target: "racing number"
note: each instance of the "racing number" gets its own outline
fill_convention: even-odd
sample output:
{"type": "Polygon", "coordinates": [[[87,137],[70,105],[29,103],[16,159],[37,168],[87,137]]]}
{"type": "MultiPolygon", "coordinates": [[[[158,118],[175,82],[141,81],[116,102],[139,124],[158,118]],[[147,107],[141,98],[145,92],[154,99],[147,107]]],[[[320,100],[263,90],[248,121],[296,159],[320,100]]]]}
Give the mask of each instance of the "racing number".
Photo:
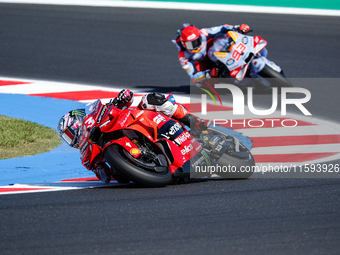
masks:
{"type": "Polygon", "coordinates": [[[237,61],[238,61],[241,55],[244,51],[246,48],[247,47],[243,44],[241,43],[240,42],[234,50],[232,54],[232,58],[233,58],[237,61]]]}
{"type": "Polygon", "coordinates": [[[85,122],[86,126],[91,127],[95,124],[95,122],[93,118],[94,117],[92,117],[88,118],[85,122]]]}

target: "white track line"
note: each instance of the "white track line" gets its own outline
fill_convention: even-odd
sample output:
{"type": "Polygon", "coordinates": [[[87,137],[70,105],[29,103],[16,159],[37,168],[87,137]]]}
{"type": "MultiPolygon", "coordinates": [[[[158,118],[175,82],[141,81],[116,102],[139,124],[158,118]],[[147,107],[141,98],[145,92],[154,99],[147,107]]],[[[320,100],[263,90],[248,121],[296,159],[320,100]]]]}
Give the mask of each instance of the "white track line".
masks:
{"type": "Polygon", "coordinates": [[[311,8],[301,8],[279,7],[254,6],[240,5],[218,4],[194,3],[173,2],[141,1],[106,1],[84,0],[1,0],[0,2],[5,3],[32,4],[66,5],[79,6],[115,7],[141,8],[164,9],[189,10],[198,11],[208,11],[231,12],[254,13],[288,14],[303,15],[333,16],[340,16],[340,11],[338,10],[315,9],[311,8]]]}
{"type": "Polygon", "coordinates": [[[329,152],[331,153],[336,152],[340,153],[340,145],[339,143],[337,144],[330,144],[312,145],[314,146],[308,145],[302,145],[284,146],[262,147],[254,148],[250,151],[255,155],[272,155],[285,154],[306,153],[320,153],[329,152]]]}
{"type": "Polygon", "coordinates": [[[264,128],[259,128],[239,129],[235,129],[235,131],[239,132],[247,136],[252,137],[264,137],[293,136],[316,135],[332,135],[339,134],[340,136],[340,129],[334,129],[330,127],[324,126],[303,126],[299,127],[286,127],[264,128]]]}

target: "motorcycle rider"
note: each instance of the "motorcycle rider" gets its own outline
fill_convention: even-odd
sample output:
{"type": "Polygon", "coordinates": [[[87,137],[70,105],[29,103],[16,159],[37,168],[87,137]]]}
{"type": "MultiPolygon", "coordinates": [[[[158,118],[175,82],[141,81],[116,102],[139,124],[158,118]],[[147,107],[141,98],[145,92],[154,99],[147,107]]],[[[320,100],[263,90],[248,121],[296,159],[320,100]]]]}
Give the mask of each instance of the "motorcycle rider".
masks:
{"type": "MultiPolygon", "coordinates": [[[[190,127],[193,130],[198,131],[202,131],[207,129],[211,121],[197,118],[197,117],[189,113],[187,109],[183,105],[170,102],[162,93],[151,93],[143,96],[137,108],[141,110],[150,110],[158,112],[175,119],[190,127]]],[[[85,109],[71,111],[64,115],[60,120],[57,129],[63,140],[69,145],[74,148],[79,148],[79,142],[82,131],[82,123],[86,116],[85,109]]],[[[112,169],[110,172],[110,167],[107,165],[104,157],[98,159],[91,170],[86,163],[82,164],[88,169],[93,171],[102,182],[109,183],[111,179],[111,171],[115,179],[119,181],[122,177],[112,169]]],[[[114,105],[115,107],[123,110],[129,108],[132,104],[134,99],[133,92],[127,89],[123,89],[118,95],[118,97],[111,100],[107,105],[114,105]]]]}
{"type": "Polygon", "coordinates": [[[177,31],[177,36],[174,42],[179,50],[178,55],[181,66],[187,72],[189,76],[198,87],[201,87],[204,81],[213,77],[218,77],[219,71],[215,63],[208,58],[207,53],[210,47],[213,45],[214,39],[225,35],[230,31],[236,31],[244,34],[249,31],[249,26],[246,24],[238,25],[234,26],[226,24],[219,26],[199,29],[193,25],[184,22],[183,28],[177,31]]]}

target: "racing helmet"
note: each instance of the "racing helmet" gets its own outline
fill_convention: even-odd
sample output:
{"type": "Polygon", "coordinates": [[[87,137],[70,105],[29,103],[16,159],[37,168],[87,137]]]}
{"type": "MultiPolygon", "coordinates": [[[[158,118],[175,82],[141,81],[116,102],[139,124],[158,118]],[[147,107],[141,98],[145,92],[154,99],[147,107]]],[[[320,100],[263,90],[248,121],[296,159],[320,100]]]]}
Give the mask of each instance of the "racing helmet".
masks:
{"type": "Polygon", "coordinates": [[[65,114],[59,121],[57,129],[61,138],[70,146],[74,148],[78,148],[79,146],[79,137],[81,133],[82,124],[85,116],[86,116],[85,109],[76,109],[78,110],[73,110],[65,114]]]}
{"type": "Polygon", "coordinates": [[[124,109],[129,108],[132,104],[134,100],[134,96],[132,91],[128,89],[124,89],[118,94],[117,101],[117,108],[124,109]]]}
{"type": "Polygon", "coordinates": [[[196,53],[200,51],[200,49],[202,42],[201,31],[196,27],[192,25],[191,25],[184,27],[181,32],[180,37],[182,44],[187,50],[193,53],[196,53]]]}

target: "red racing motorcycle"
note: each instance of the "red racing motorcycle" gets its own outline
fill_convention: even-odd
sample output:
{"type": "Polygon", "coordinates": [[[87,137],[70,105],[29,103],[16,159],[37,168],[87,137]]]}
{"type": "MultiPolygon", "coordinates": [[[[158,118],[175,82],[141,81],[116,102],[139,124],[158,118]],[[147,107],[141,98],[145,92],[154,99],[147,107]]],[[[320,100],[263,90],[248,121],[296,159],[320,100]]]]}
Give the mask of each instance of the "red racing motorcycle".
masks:
{"type": "Polygon", "coordinates": [[[211,177],[213,173],[225,178],[248,178],[253,173],[254,159],[249,150],[235,138],[213,128],[195,135],[194,132],[188,132],[189,128],[177,121],[157,112],[130,108],[123,110],[117,108],[113,105],[103,105],[99,99],[92,106],[92,111],[84,120],[82,133],[79,146],[83,165],[91,169],[98,160],[104,157],[106,162],[127,181],[132,181],[139,184],[156,187],[165,186],[171,183],[184,182],[193,178],[211,177]]]}

